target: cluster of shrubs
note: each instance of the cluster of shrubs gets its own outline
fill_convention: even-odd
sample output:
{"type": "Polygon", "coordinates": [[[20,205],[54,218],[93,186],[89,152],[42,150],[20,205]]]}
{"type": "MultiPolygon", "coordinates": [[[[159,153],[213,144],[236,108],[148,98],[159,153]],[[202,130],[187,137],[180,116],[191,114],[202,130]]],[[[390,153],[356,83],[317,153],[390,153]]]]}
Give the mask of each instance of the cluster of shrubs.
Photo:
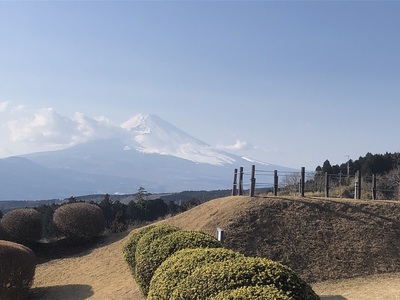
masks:
{"type": "MultiPolygon", "coordinates": [[[[43,226],[42,215],[34,209],[28,208],[12,210],[7,213],[1,218],[0,227],[0,299],[25,299],[28,295],[29,289],[32,285],[36,266],[36,256],[31,249],[41,238],[43,226]]],[[[98,206],[87,203],[71,203],[59,207],[54,213],[53,218],[54,226],[58,228],[59,232],[71,243],[85,243],[100,235],[104,229],[105,224],[103,214],[101,210],[98,206]]]]}
{"type": "MultiPolygon", "coordinates": [[[[81,202],[83,203],[71,203],[60,206],[54,213],[52,217],[53,226],[57,228],[58,236],[63,236],[72,242],[85,243],[100,235],[104,230],[105,223],[102,211],[98,206],[92,204],[81,202]]],[[[41,213],[32,208],[23,208],[10,211],[3,216],[0,223],[0,238],[23,244],[27,246],[32,246],[40,240],[43,236],[43,217],[41,213]]]]}
{"type": "Polygon", "coordinates": [[[262,258],[247,257],[237,252],[223,248],[221,243],[211,236],[202,232],[192,231],[184,231],[176,227],[168,225],[153,225],[132,231],[123,245],[123,253],[134,277],[147,299],[154,300],[201,299],[212,299],[217,300],[226,299],[303,300],[314,300],[319,298],[308,284],[301,279],[288,267],[277,262],[262,258]]]}

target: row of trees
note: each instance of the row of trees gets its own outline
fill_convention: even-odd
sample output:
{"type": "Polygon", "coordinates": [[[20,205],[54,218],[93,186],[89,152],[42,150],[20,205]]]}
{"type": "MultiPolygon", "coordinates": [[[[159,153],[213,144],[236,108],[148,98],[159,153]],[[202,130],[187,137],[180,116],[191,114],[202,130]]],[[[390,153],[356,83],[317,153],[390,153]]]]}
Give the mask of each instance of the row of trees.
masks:
{"type": "Polygon", "coordinates": [[[110,197],[107,193],[98,205],[102,209],[106,222],[106,228],[113,232],[120,232],[126,230],[129,225],[133,225],[140,224],[144,222],[150,222],[167,216],[171,216],[180,213],[200,204],[202,204],[200,200],[194,198],[179,205],[172,201],[166,202],[159,198],[155,199],[148,199],[149,195],[143,187],[140,187],[135,196],[135,200],[130,201],[128,204],[121,203],[119,200],[111,201],[110,197]]]}
{"type": "MultiPolygon", "coordinates": [[[[123,203],[118,200],[112,201],[109,194],[105,194],[103,200],[98,203],[92,201],[88,202],[95,205],[100,208],[103,214],[105,222],[105,228],[108,232],[113,233],[121,232],[127,230],[129,226],[134,226],[153,221],[164,217],[182,212],[201,203],[201,201],[194,198],[179,205],[172,201],[166,202],[160,199],[148,199],[150,195],[141,186],[135,196],[135,199],[126,204],[123,203]]],[[[58,204],[45,204],[34,209],[39,213],[41,219],[43,238],[50,239],[57,238],[60,234],[58,229],[54,224],[53,219],[55,211],[63,205],[58,204]]],[[[71,196],[66,203],[69,204],[82,202],[71,196]]],[[[0,220],[3,215],[0,210],[0,220]]]]}
{"type": "MultiPolygon", "coordinates": [[[[305,180],[305,192],[324,195],[328,186],[330,196],[337,196],[347,198],[354,198],[356,175],[357,170],[361,172],[361,199],[382,199],[391,200],[400,199],[400,153],[395,153],[375,154],[367,153],[365,157],[360,157],[357,161],[349,160],[344,163],[332,165],[327,158],[321,166],[317,166],[314,172],[307,172],[305,180]]],[[[299,171],[283,176],[280,192],[291,194],[300,192],[300,187],[301,175],[299,171]]]]}
{"type": "Polygon", "coordinates": [[[332,165],[328,159],[324,162],[322,166],[317,166],[315,171],[331,174],[339,174],[340,172],[343,174],[348,174],[348,169],[350,175],[354,175],[356,171],[360,170],[363,175],[370,176],[373,174],[380,175],[386,174],[394,170],[398,170],[400,166],[400,153],[390,153],[386,152],[385,154],[377,154],[367,153],[365,157],[361,157],[354,161],[350,159],[346,162],[340,164],[332,165]]]}
{"type": "Polygon", "coordinates": [[[375,175],[377,180],[376,191],[378,199],[388,199],[390,200],[399,199],[400,193],[400,153],[387,153],[383,154],[375,154],[367,153],[364,157],[360,157],[356,161],[350,160],[342,164],[331,165],[328,159],[321,166],[317,166],[316,170],[317,172],[313,177],[308,179],[308,186],[315,189],[316,186],[318,191],[323,191],[325,184],[325,173],[330,174],[330,182],[331,188],[337,186],[342,197],[352,198],[354,191],[354,179],[349,181],[349,175],[351,179],[357,171],[361,172],[363,184],[362,185],[362,198],[372,199],[372,175],[375,175]],[[339,177],[339,174],[344,175],[339,177]]]}

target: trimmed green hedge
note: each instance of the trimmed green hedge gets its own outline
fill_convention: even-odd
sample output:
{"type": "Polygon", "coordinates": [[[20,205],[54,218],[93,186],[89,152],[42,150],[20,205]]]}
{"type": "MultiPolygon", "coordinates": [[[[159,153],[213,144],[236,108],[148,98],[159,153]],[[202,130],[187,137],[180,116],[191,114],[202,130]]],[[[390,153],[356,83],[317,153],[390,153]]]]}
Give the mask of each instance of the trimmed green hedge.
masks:
{"type": "Polygon", "coordinates": [[[141,237],[149,231],[153,229],[156,226],[152,225],[151,226],[143,227],[139,229],[132,231],[128,236],[125,242],[124,241],[122,252],[123,250],[123,255],[133,275],[135,276],[135,272],[136,262],[135,256],[137,245],[141,237]]]}
{"type": "Polygon", "coordinates": [[[150,300],[169,300],[173,291],[177,284],[188,276],[198,267],[209,263],[234,259],[238,257],[245,257],[237,252],[223,248],[197,248],[195,249],[185,249],[178,251],[165,260],[155,272],[150,283],[149,293],[147,299],[150,300]]]}
{"type": "Polygon", "coordinates": [[[248,286],[226,291],[221,292],[215,296],[210,298],[210,300],[242,300],[246,299],[257,300],[293,300],[293,298],[287,295],[283,292],[279,290],[273,285],[268,285],[264,286],[248,286]]]}
{"type": "MultiPolygon", "coordinates": [[[[148,294],[150,282],[156,269],[161,265],[161,263],[174,253],[180,250],[188,248],[221,248],[222,244],[214,237],[203,232],[195,231],[177,231],[170,234],[159,237],[153,241],[145,252],[141,251],[140,255],[138,256],[139,244],[138,246],[136,254],[136,275],[144,295],[148,294]]],[[[151,231],[140,239],[139,245],[145,237],[151,231]]]]}
{"type": "Polygon", "coordinates": [[[152,276],[155,270],[153,265],[148,263],[153,259],[152,254],[154,250],[152,252],[152,246],[153,242],[162,237],[168,235],[172,233],[180,230],[179,228],[174,226],[162,224],[163,225],[157,225],[155,226],[144,234],[141,237],[138,241],[136,248],[135,257],[135,270],[134,272],[136,280],[144,295],[147,295],[148,290],[148,286],[152,276]]]}
{"type": "Polygon", "coordinates": [[[207,299],[214,296],[223,291],[248,286],[259,286],[274,285],[276,288],[295,300],[315,300],[319,298],[308,284],[301,279],[288,267],[277,262],[262,258],[248,258],[238,258],[230,261],[226,261],[207,264],[194,270],[194,272],[178,284],[174,290],[170,299],[183,299],[187,300],[192,299],[207,299]]]}

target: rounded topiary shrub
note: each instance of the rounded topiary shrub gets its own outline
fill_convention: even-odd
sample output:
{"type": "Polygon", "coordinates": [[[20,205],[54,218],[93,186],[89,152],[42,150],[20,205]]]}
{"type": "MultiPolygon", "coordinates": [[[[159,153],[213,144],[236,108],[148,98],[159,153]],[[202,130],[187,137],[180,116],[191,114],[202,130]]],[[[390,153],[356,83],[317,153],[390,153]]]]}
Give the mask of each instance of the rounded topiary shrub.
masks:
{"type": "Polygon", "coordinates": [[[36,257],[32,250],[27,247],[20,244],[8,241],[0,240],[0,299],[14,299],[12,300],[24,299],[28,296],[29,290],[33,282],[36,265],[36,257]]]}
{"type": "Polygon", "coordinates": [[[210,298],[210,300],[241,300],[245,299],[258,300],[293,300],[293,298],[287,295],[283,292],[279,290],[273,285],[268,285],[264,286],[248,286],[226,291],[221,292],[215,296],[210,298]]]}
{"type": "Polygon", "coordinates": [[[12,241],[13,241],[27,245],[30,245],[41,239],[42,233],[43,224],[42,217],[40,213],[34,209],[30,208],[23,208],[10,211],[4,215],[0,222],[6,237],[12,241]]]}
{"type": "Polygon", "coordinates": [[[180,250],[170,256],[158,267],[153,276],[150,283],[149,292],[147,299],[152,300],[167,300],[171,299],[171,295],[177,284],[191,274],[195,269],[208,263],[217,262],[234,259],[238,257],[244,257],[243,255],[237,252],[223,248],[197,248],[193,249],[186,249],[180,250]]]}
{"type": "Polygon", "coordinates": [[[104,217],[101,209],[97,205],[86,203],[70,203],[72,204],[67,204],[60,207],[54,212],[53,218],[53,222],[63,235],[73,242],[76,243],[87,242],[97,237],[104,231],[105,225],[104,217]]]}
{"type": "Polygon", "coordinates": [[[144,234],[139,240],[137,244],[135,255],[135,268],[134,275],[136,280],[144,295],[147,295],[148,287],[154,270],[152,269],[155,267],[147,262],[152,259],[149,255],[151,252],[152,243],[156,240],[162,237],[170,234],[177,231],[180,231],[180,228],[170,225],[162,224],[156,226],[144,234]]]}
{"type": "Polygon", "coordinates": [[[207,299],[216,295],[223,291],[235,289],[247,286],[253,286],[274,285],[279,291],[296,300],[315,300],[319,298],[309,285],[296,275],[288,266],[263,258],[253,258],[248,257],[244,258],[238,258],[230,261],[226,261],[207,264],[198,268],[190,275],[179,283],[174,290],[170,299],[207,299]]]}
{"type": "Polygon", "coordinates": [[[133,275],[134,275],[136,263],[135,255],[138,242],[141,237],[156,226],[152,225],[151,226],[143,227],[139,229],[133,230],[128,236],[125,242],[124,242],[122,251],[125,259],[133,275]]]}
{"type": "Polygon", "coordinates": [[[207,233],[196,231],[177,231],[168,235],[158,238],[151,243],[149,250],[146,254],[142,256],[142,260],[140,266],[137,263],[137,272],[136,274],[139,278],[139,273],[143,281],[141,283],[144,294],[147,295],[151,279],[154,273],[161,263],[174,253],[179,250],[190,248],[190,249],[197,248],[219,248],[223,246],[217,239],[207,233]]]}

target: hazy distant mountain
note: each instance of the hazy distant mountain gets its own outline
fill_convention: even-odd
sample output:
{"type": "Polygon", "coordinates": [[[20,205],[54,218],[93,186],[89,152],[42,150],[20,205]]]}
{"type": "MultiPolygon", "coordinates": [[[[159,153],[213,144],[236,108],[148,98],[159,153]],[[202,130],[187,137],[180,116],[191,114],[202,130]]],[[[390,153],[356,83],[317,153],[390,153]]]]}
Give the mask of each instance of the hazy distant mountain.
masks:
{"type": "MultiPolygon", "coordinates": [[[[0,200],[20,200],[62,198],[87,194],[102,193],[135,193],[139,186],[143,186],[150,192],[174,192],[186,190],[202,190],[231,189],[233,169],[242,166],[249,169],[251,164],[261,164],[252,162],[247,159],[218,150],[186,133],[180,129],[154,115],[137,115],[121,125],[122,134],[116,138],[91,141],[62,150],[57,151],[33,153],[19,157],[14,157],[0,160],[0,200]]],[[[288,170],[287,168],[268,164],[262,164],[262,170],[288,170]]]]}
{"type": "Polygon", "coordinates": [[[132,135],[132,140],[139,144],[134,149],[146,153],[153,153],[178,157],[199,163],[205,163],[215,165],[222,165],[236,161],[230,155],[214,149],[209,145],[195,138],[169,123],[154,115],[145,115],[139,114],[121,125],[121,127],[129,131],[132,135]]]}

